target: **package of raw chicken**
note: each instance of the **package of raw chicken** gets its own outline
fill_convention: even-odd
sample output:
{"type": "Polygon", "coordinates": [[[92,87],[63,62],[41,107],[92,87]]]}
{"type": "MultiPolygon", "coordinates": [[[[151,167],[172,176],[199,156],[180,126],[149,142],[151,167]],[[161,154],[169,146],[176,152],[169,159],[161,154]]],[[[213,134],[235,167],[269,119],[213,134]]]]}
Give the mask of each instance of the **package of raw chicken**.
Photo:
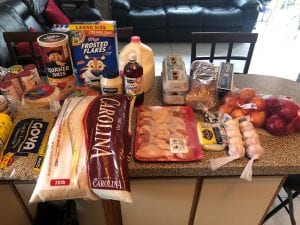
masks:
{"type": "Polygon", "coordinates": [[[135,144],[135,159],[143,161],[188,161],[199,160],[203,158],[203,152],[197,134],[195,118],[191,107],[181,106],[141,106],[138,110],[137,124],[135,144]]]}

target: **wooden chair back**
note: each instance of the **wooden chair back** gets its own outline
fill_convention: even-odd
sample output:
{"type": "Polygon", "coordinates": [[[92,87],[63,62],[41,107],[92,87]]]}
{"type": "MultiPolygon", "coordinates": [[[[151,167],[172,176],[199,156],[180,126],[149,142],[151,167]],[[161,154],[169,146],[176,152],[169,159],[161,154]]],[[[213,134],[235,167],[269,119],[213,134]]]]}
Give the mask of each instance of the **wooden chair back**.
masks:
{"type": "Polygon", "coordinates": [[[40,68],[42,58],[40,54],[35,49],[34,45],[36,45],[36,41],[39,36],[45,34],[44,32],[3,32],[3,36],[5,41],[7,45],[8,50],[10,54],[11,58],[13,64],[20,64],[33,63],[37,66],[39,71],[44,71],[44,68],[40,68]],[[26,43],[28,43],[30,50],[30,54],[22,55],[17,53],[16,45],[21,42],[26,43]]]}
{"type": "Polygon", "coordinates": [[[233,32],[192,32],[191,59],[191,63],[195,60],[209,60],[209,62],[213,62],[215,60],[224,60],[229,63],[232,60],[241,60],[245,62],[243,69],[243,74],[247,74],[249,69],[251,60],[253,53],[254,48],[258,37],[257,33],[233,32]],[[250,44],[247,50],[247,54],[244,56],[232,55],[234,43],[235,44],[239,43],[248,43],[250,44]],[[197,43],[211,43],[211,47],[210,51],[209,56],[201,56],[197,55],[197,43]],[[216,43],[229,43],[227,51],[224,55],[216,55],[216,43]]]}
{"type": "Polygon", "coordinates": [[[131,37],[133,34],[133,27],[124,27],[120,28],[117,28],[117,36],[119,41],[130,42],[131,37]]]}

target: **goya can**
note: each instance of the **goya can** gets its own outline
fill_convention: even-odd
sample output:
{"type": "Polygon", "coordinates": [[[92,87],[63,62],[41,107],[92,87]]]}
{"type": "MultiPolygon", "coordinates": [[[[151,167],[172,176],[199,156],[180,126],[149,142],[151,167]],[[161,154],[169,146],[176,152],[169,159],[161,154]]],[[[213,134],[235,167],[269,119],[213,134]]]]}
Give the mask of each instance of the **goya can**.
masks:
{"type": "Polygon", "coordinates": [[[38,37],[37,42],[40,44],[43,61],[48,79],[49,84],[57,86],[60,90],[62,97],[70,92],[73,88],[75,84],[75,77],[74,77],[70,52],[68,41],[68,35],[61,33],[49,33],[38,37]]]}

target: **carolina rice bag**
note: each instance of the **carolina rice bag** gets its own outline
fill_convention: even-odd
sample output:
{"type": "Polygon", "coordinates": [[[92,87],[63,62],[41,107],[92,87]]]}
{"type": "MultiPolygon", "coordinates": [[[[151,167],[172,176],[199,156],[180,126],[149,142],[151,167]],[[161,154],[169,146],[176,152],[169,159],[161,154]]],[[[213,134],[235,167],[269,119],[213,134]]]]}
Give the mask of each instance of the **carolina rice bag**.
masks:
{"type": "Polygon", "coordinates": [[[87,97],[66,98],[56,122],[50,134],[45,161],[33,193],[30,199],[30,202],[53,200],[70,199],[77,198],[98,199],[90,192],[88,180],[86,164],[87,158],[87,151],[84,141],[83,126],[81,122],[87,107],[92,100],[96,98],[95,96],[85,96],[87,97]]]}
{"type": "Polygon", "coordinates": [[[41,169],[46,151],[48,137],[55,120],[55,114],[48,110],[40,109],[32,110],[21,108],[18,112],[14,121],[14,127],[6,144],[2,152],[0,150],[0,177],[4,179],[33,180],[37,179],[41,169]]]}
{"type": "Polygon", "coordinates": [[[127,202],[132,202],[128,172],[128,164],[127,160],[130,149],[131,139],[129,132],[130,128],[130,121],[132,109],[134,101],[130,101],[128,97],[121,95],[115,95],[113,96],[102,96],[98,97],[91,102],[86,112],[84,120],[84,126],[86,141],[86,145],[89,152],[88,161],[88,169],[90,185],[93,192],[101,198],[117,200],[127,202]]]}

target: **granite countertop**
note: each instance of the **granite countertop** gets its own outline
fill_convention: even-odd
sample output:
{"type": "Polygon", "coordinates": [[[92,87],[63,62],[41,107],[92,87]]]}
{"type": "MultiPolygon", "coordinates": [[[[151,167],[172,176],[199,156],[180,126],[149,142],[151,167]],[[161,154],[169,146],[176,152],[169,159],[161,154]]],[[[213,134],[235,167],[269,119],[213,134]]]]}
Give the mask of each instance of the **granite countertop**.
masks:
{"type": "MultiPolygon", "coordinates": [[[[190,162],[168,162],[164,163],[158,162],[141,162],[136,160],[131,156],[129,164],[129,171],[130,177],[179,177],[202,176],[239,176],[247,163],[249,159],[245,158],[233,161],[215,171],[211,171],[208,165],[210,159],[226,156],[226,151],[218,152],[204,151],[204,156],[202,160],[190,162]]],[[[262,145],[265,149],[265,154],[258,160],[253,163],[253,175],[275,175],[300,174],[300,133],[295,133],[287,136],[277,137],[264,134],[260,134],[260,138],[262,145]]],[[[248,87],[252,87],[260,94],[284,95],[293,97],[299,104],[300,100],[300,83],[286,79],[269,76],[245,74],[235,75],[234,86],[239,88],[248,87]]],[[[162,105],[162,96],[161,81],[160,77],[156,77],[155,84],[150,92],[145,94],[145,100],[144,104],[149,105],[162,105]]],[[[133,127],[135,127],[135,123],[133,120],[133,127]]]]}

